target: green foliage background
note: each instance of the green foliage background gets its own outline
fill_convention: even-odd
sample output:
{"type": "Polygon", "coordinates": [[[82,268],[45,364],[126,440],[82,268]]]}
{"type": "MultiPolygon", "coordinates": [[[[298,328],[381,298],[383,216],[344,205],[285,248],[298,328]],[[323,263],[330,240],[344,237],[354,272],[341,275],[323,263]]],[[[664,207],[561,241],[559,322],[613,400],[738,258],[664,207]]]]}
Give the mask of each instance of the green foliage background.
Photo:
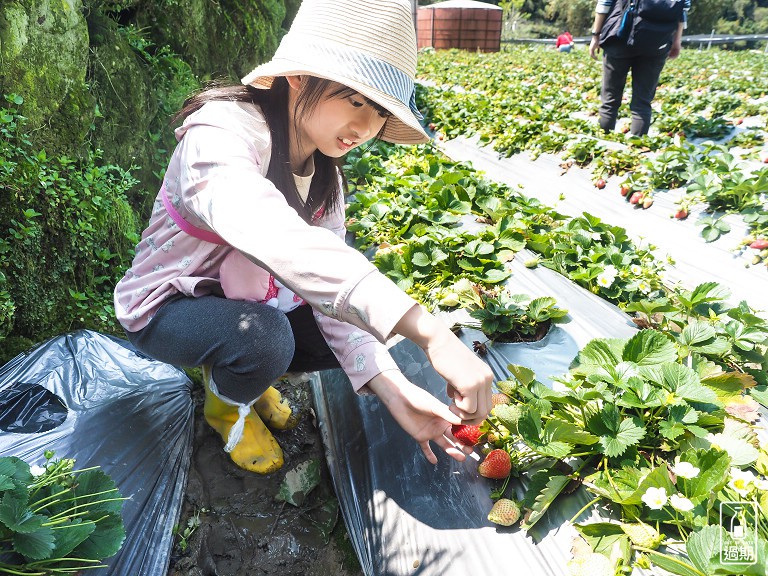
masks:
{"type": "Polygon", "coordinates": [[[0,364],[36,343],[69,330],[87,328],[122,335],[112,309],[112,288],[129,264],[142,226],[147,219],[174,141],[170,119],[187,97],[209,79],[235,80],[271,56],[301,0],[72,0],[64,3],[45,0],[4,0],[0,5],[0,364]]]}

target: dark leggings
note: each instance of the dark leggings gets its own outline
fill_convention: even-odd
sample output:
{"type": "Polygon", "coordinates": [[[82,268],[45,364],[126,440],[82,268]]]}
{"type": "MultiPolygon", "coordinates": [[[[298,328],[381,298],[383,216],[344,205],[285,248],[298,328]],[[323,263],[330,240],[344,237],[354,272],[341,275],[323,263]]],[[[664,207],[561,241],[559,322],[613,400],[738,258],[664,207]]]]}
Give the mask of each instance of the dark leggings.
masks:
{"type": "Polygon", "coordinates": [[[634,135],[643,135],[648,133],[652,117],[652,104],[660,76],[669,52],[669,45],[653,54],[639,53],[622,44],[607,45],[603,50],[603,78],[601,90],[601,105],[599,111],[599,124],[605,132],[614,130],[628,74],[632,72],[632,94],[630,103],[631,119],[630,131],[634,135]]]}
{"type": "Polygon", "coordinates": [[[310,306],[303,305],[286,314],[268,305],[247,301],[231,300],[216,296],[205,296],[197,298],[178,297],[163,305],[145,328],[135,333],[127,333],[127,337],[138,350],[160,361],[179,366],[193,367],[206,364],[211,365],[213,378],[219,391],[224,397],[237,402],[248,403],[259,397],[273,381],[288,371],[309,371],[340,367],[338,362],[319,331],[310,306]]]}

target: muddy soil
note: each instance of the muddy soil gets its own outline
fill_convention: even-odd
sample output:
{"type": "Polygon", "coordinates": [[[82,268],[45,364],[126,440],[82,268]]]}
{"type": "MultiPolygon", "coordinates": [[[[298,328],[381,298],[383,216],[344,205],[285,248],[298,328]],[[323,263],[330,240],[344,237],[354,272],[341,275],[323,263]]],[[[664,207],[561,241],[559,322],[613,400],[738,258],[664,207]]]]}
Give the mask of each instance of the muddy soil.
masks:
{"type": "Polygon", "coordinates": [[[263,476],[245,471],[234,465],[223,449],[223,441],[205,422],[202,411],[203,397],[201,386],[196,386],[194,448],[184,503],[167,576],[363,576],[344,525],[325,462],[321,438],[315,424],[308,384],[281,382],[276,385],[292,403],[295,413],[301,414],[300,424],[293,430],[276,432],[275,436],[284,450],[285,464],[280,471],[263,476]],[[310,492],[300,507],[276,500],[287,472],[312,459],[320,461],[321,483],[310,492]]]}

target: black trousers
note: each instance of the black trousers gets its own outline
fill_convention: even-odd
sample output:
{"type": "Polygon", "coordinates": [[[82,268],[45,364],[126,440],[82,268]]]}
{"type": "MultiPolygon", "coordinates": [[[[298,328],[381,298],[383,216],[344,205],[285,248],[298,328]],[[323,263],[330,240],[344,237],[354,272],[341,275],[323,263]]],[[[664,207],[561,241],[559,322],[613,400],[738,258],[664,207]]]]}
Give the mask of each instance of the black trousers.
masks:
{"type": "Polygon", "coordinates": [[[339,363],[322,336],[309,305],[302,305],[290,312],[284,313],[268,305],[210,295],[197,298],[177,297],[163,305],[145,328],[135,333],[127,333],[127,337],[138,350],[157,360],[179,366],[193,367],[205,364],[212,365],[212,376],[220,393],[227,398],[237,402],[247,403],[259,397],[273,381],[288,371],[312,371],[339,367],[339,363]]]}
{"type": "Polygon", "coordinates": [[[647,134],[651,124],[652,112],[651,104],[654,98],[661,72],[666,62],[671,45],[667,44],[662,48],[652,53],[641,53],[621,43],[614,43],[603,47],[603,75],[601,93],[601,105],[599,109],[599,124],[605,132],[614,130],[628,74],[632,72],[632,95],[630,103],[631,119],[630,132],[635,135],[647,134]]]}

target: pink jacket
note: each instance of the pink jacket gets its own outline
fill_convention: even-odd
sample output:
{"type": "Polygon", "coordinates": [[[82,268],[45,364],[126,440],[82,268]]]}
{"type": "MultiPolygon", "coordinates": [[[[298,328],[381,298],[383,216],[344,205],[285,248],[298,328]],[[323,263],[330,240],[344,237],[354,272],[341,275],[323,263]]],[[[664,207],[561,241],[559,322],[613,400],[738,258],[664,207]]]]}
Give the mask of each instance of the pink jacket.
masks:
{"type": "Polygon", "coordinates": [[[118,319],[127,331],[138,331],[148,324],[157,310],[169,297],[179,293],[193,297],[214,293],[222,294],[220,278],[222,262],[235,248],[260,263],[251,271],[258,278],[248,299],[267,300],[270,274],[313,307],[319,328],[357,391],[380,371],[398,368],[382,344],[391,336],[393,327],[416,302],[380,273],[362,254],[344,244],[344,208],[323,215],[313,227],[304,222],[265,176],[272,151],[269,130],[259,108],[246,102],[211,102],[187,118],[176,134],[178,142],[164,179],[167,195],[176,210],[192,225],[219,235],[228,245],[202,241],[182,231],[169,216],[158,195],[148,227],[144,230],[131,267],[115,288],[115,307],[118,319]]]}

